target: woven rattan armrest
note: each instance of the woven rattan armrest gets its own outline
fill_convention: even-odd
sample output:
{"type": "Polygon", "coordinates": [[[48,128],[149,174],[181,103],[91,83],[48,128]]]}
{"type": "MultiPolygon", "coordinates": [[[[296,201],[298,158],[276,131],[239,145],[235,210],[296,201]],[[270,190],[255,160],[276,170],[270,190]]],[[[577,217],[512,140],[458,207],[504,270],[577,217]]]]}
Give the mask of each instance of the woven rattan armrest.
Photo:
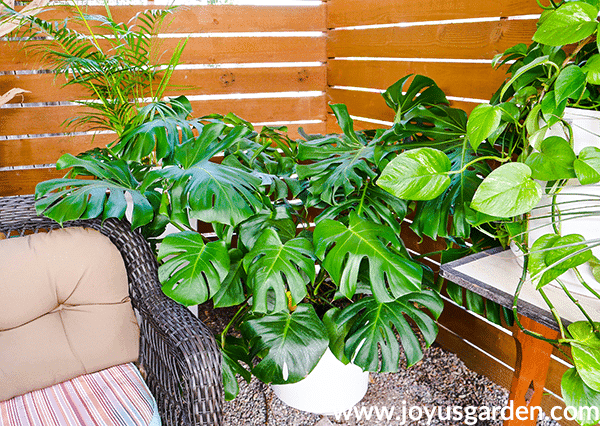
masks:
{"type": "MultiPolygon", "coordinates": [[[[221,380],[221,355],[210,330],[187,309],[164,295],[161,290],[157,272],[158,266],[150,247],[140,233],[131,231],[128,222],[114,219],[104,220],[92,219],[64,223],[64,227],[80,226],[95,229],[109,238],[122,254],[128,274],[131,299],[140,324],[140,367],[152,392],[157,400],[163,425],[221,425],[223,398],[221,380]]],[[[35,215],[33,196],[0,198],[0,233],[6,236],[23,235],[40,231],[60,228],[59,224],[49,219],[35,215]]]]}

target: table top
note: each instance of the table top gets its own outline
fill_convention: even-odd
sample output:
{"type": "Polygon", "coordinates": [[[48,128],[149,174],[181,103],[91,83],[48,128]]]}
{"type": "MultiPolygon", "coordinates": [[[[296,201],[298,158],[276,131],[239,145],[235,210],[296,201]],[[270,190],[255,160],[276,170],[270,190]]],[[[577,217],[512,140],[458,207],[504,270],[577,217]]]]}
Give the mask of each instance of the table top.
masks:
{"type": "MultiPolygon", "coordinates": [[[[522,269],[512,251],[498,247],[441,265],[441,276],[457,284],[505,307],[512,308],[514,294],[522,273],[522,269]]],[[[534,320],[557,331],[558,326],[542,297],[528,279],[523,286],[518,304],[518,313],[534,320]]],[[[553,286],[551,282],[544,287],[545,293],[558,311],[565,326],[575,321],[585,320],[584,316],[574,303],[567,296],[561,288],[553,286]]],[[[600,301],[592,296],[577,295],[575,297],[595,321],[600,321],[600,301]]]]}

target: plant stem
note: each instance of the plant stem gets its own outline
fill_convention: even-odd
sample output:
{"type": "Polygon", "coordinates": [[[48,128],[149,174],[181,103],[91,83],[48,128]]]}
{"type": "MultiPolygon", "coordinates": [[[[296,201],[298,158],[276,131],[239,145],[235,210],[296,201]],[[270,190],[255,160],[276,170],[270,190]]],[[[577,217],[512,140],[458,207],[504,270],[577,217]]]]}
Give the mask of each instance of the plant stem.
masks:
{"type": "Polygon", "coordinates": [[[583,307],[579,302],[578,300],[574,298],[563,283],[563,282],[558,279],[555,280],[559,283],[559,284],[565,293],[569,298],[579,309],[586,318],[591,325],[594,332],[598,332],[598,330],[594,322],[583,307]]]}
{"type": "Polygon", "coordinates": [[[590,287],[585,281],[576,266],[574,269],[576,276],[581,284],[597,298],[600,299],[600,294],[590,287]]]}
{"type": "Polygon", "coordinates": [[[504,163],[510,160],[510,157],[500,158],[501,157],[491,156],[483,156],[485,157],[480,157],[471,161],[463,166],[462,168],[456,171],[450,171],[445,174],[449,175],[458,174],[462,173],[467,170],[470,166],[480,161],[487,160],[493,160],[497,161],[501,163],[504,163]]]}
{"type": "Polygon", "coordinates": [[[367,181],[364,187],[360,202],[357,211],[357,215],[359,216],[361,215],[367,190],[369,186],[369,182],[367,181]]]}
{"type": "Polygon", "coordinates": [[[553,316],[559,327],[560,334],[562,339],[566,339],[565,333],[564,326],[560,317],[557,310],[556,309],[553,304],[542,289],[540,288],[538,291],[548,306],[553,316]]]}
{"type": "Polygon", "coordinates": [[[234,316],[227,325],[221,334],[221,347],[224,348],[225,346],[225,339],[227,334],[229,330],[238,318],[240,315],[245,314],[245,313],[249,308],[248,304],[247,303],[249,299],[248,297],[242,304],[242,305],[238,310],[234,316]]]}

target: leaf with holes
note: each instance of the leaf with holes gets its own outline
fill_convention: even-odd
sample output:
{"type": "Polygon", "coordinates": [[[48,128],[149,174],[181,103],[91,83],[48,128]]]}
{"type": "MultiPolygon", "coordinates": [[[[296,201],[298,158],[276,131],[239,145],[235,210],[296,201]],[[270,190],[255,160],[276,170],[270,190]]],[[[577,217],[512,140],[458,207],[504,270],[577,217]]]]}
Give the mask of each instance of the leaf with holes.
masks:
{"type": "Polygon", "coordinates": [[[344,296],[350,298],[356,293],[360,264],[366,261],[371,290],[379,302],[388,302],[396,299],[404,294],[420,290],[423,272],[421,266],[400,254],[403,247],[396,234],[392,228],[374,223],[360,217],[353,211],[349,217],[349,222],[348,226],[333,220],[322,220],[316,225],[313,238],[316,254],[323,261],[322,265],[327,271],[344,296]]]}
{"type": "Polygon", "coordinates": [[[266,228],[250,252],[244,258],[244,264],[249,280],[249,284],[253,291],[253,311],[258,312],[268,312],[267,299],[270,293],[274,293],[274,311],[281,311],[287,309],[288,303],[286,293],[289,289],[293,305],[299,304],[306,294],[306,285],[315,281],[315,264],[312,244],[309,240],[300,237],[290,240],[283,244],[276,231],[270,228],[266,228]]]}
{"type": "Polygon", "coordinates": [[[159,277],[164,293],[178,302],[186,306],[201,304],[217,293],[221,285],[221,281],[225,279],[229,273],[230,261],[224,241],[216,241],[205,244],[201,234],[191,231],[186,231],[166,236],[160,246],[158,253],[158,261],[166,260],[159,268],[159,277]]]}
{"type": "Polygon", "coordinates": [[[327,330],[311,305],[305,304],[299,304],[293,312],[280,312],[267,315],[252,315],[243,321],[241,327],[242,334],[250,343],[250,354],[251,358],[258,356],[262,358],[255,366],[252,371],[255,376],[264,383],[282,384],[298,382],[307,376],[317,364],[329,344],[327,330]]]}
{"type": "Polygon", "coordinates": [[[405,353],[408,368],[423,358],[419,340],[406,317],[410,318],[417,326],[423,335],[427,346],[431,345],[435,340],[438,330],[434,320],[417,306],[422,306],[430,311],[435,319],[439,318],[443,308],[443,301],[438,294],[429,290],[421,292],[409,293],[394,301],[386,303],[380,303],[373,297],[366,297],[346,307],[338,317],[337,324],[353,323],[346,340],[345,356],[364,370],[383,372],[398,372],[400,357],[400,347],[398,343],[397,333],[405,353]]]}

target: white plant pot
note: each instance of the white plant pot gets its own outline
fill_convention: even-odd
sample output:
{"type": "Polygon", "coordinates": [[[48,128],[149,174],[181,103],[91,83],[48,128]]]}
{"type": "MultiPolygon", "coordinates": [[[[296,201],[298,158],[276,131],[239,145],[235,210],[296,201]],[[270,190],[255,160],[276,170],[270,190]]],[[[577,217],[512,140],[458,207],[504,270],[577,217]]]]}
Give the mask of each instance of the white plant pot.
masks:
{"type": "MultiPolygon", "coordinates": [[[[564,118],[571,126],[573,130],[574,150],[577,155],[584,148],[588,146],[600,147],[600,112],[569,108],[565,110],[564,118]]],[[[572,179],[557,197],[557,203],[559,210],[565,212],[600,210],[600,185],[580,185],[577,180],[572,179]]],[[[581,217],[561,221],[561,235],[580,234],[587,240],[600,238],[600,214],[588,217],[581,217]]],[[[529,247],[542,235],[554,232],[552,227],[550,218],[538,218],[550,215],[551,211],[550,207],[534,209],[530,217],[529,247]]],[[[585,296],[592,296],[588,290],[582,286],[573,271],[569,271],[559,277],[570,292],[585,296]]],[[[590,266],[586,263],[578,268],[587,284],[600,293],[600,283],[597,282],[592,274],[590,266]]],[[[549,129],[545,136],[559,136],[568,140],[568,134],[561,124],[556,124],[549,129]]],[[[550,205],[552,200],[544,195],[539,205],[550,205]]],[[[594,256],[600,258],[600,246],[592,249],[594,256]]],[[[516,253],[520,264],[522,265],[522,253],[516,253]]],[[[554,280],[549,285],[560,287],[554,280]]]]}
{"type": "Polygon", "coordinates": [[[318,414],[330,415],[349,410],[363,398],[367,391],[369,380],[369,372],[363,372],[361,368],[351,363],[345,365],[336,358],[328,347],[320,361],[309,375],[301,381],[296,383],[271,386],[278,398],[287,405],[300,410],[318,414]]]}

